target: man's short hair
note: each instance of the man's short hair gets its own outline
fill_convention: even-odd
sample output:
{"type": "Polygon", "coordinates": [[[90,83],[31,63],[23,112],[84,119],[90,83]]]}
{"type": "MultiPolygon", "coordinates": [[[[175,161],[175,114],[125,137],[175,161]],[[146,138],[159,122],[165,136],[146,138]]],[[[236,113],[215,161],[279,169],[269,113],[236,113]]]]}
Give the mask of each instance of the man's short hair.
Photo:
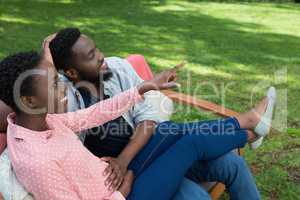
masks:
{"type": "Polygon", "coordinates": [[[67,68],[71,65],[72,57],[72,48],[76,42],[79,38],[81,34],[80,30],[77,28],[67,28],[60,30],[55,37],[50,43],[49,47],[53,58],[54,64],[57,70],[63,70],[67,68]]]}

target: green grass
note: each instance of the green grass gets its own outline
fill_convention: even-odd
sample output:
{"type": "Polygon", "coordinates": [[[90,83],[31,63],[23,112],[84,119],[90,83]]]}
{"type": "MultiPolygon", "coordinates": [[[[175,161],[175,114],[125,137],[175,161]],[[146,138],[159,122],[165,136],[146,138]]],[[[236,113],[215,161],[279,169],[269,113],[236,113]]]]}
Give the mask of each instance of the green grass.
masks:
{"type": "MultiPolygon", "coordinates": [[[[136,53],[144,54],[155,71],[159,71],[175,64],[182,60],[186,60],[190,63],[180,74],[183,92],[192,94],[200,98],[204,98],[241,112],[250,108],[264,93],[266,87],[272,84],[280,89],[279,107],[276,111],[276,120],[274,125],[278,130],[268,139],[263,148],[254,153],[247,150],[246,157],[251,165],[264,199],[297,199],[300,194],[300,162],[299,158],[300,152],[299,132],[300,126],[300,100],[300,6],[293,4],[253,3],[222,3],[191,0],[187,1],[175,0],[164,1],[144,0],[78,1],[65,0],[61,1],[10,1],[0,0],[0,58],[17,51],[39,48],[41,40],[47,35],[67,26],[77,26],[86,34],[94,39],[101,50],[108,56],[119,56],[124,57],[129,54],[136,53]],[[282,78],[275,76],[286,71],[287,75],[282,78]],[[224,93],[223,87],[227,88],[224,93]]],[[[212,118],[216,116],[193,109],[189,109],[179,106],[174,117],[175,120],[194,120],[212,118]]]]}

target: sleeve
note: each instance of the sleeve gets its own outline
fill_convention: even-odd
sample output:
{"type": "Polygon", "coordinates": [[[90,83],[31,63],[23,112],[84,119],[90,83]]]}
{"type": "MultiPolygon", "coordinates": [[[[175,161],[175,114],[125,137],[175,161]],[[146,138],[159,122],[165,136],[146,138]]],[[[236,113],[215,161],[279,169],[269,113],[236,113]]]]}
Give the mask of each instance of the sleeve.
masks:
{"type": "MultiPolygon", "coordinates": [[[[164,102],[171,102],[171,100],[159,91],[150,91],[144,94],[144,101],[134,105],[132,112],[133,121],[135,125],[135,126],[141,122],[147,120],[158,122],[167,120],[164,118],[162,118],[160,114],[163,107],[164,102]],[[158,99],[164,101],[157,101],[158,99]]],[[[126,89],[128,88],[135,87],[143,82],[143,81],[138,75],[135,71],[134,69],[128,61],[124,59],[120,59],[120,65],[123,67],[118,68],[118,73],[122,73],[124,74],[120,74],[119,78],[121,82],[122,89],[126,89]],[[127,86],[124,88],[125,84],[127,86]]]]}
{"type": "Polygon", "coordinates": [[[51,116],[61,121],[64,125],[68,127],[75,132],[80,132],[80,131],[95,127],[117,118],[127,111],[136,103],[142,101],[142,96],[138,92],[137,88],[132,88],[114,97],[97,103],[85,109],[78,110],[78,111],[60,114],[51,114],[51,116]]]}
{"type": "Polygon", "coordinates": [[[126,199],[119,191],[115,191],[111,196],[109,199],[104,199],[107,200],[126,200],[126,199]]]}

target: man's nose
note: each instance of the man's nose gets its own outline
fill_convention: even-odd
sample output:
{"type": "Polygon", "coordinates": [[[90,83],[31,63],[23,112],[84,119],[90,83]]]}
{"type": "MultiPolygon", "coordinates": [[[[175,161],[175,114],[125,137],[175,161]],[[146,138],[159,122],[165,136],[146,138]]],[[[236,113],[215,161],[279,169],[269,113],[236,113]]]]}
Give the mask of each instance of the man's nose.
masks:
{"type": "Polygon", "coordinates": [[[97,51],[97,55],[99,60],[102,61],[104,59],[104,55],[98,48],[97,51]]]}

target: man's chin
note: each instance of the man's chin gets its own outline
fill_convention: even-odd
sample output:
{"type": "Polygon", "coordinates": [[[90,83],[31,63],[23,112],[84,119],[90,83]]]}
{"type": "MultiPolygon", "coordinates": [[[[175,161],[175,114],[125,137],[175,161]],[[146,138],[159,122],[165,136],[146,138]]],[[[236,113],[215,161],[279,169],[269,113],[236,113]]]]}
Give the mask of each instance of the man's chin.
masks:
{"type": "Polygon", "coordinates": [[[107,81],[111,79],[113,75],[112,71],[110,69],[106,69],[106,70],[101,72],[100,75],[100,77],[104,80],[102,81],[107,81]]]}
{"type": "Polygon", "coordinates": [[[107,81],[111,79],[113,75],[112,71],[109,69],[105,69],[107,70],[101,70],[98,74],[97,76],[93,77],[90,76],[88,77],[83,76],[81,77],[83,81],[87,81],[97,85],[98,84],[102,82],[103,82],[107,81]]]}

